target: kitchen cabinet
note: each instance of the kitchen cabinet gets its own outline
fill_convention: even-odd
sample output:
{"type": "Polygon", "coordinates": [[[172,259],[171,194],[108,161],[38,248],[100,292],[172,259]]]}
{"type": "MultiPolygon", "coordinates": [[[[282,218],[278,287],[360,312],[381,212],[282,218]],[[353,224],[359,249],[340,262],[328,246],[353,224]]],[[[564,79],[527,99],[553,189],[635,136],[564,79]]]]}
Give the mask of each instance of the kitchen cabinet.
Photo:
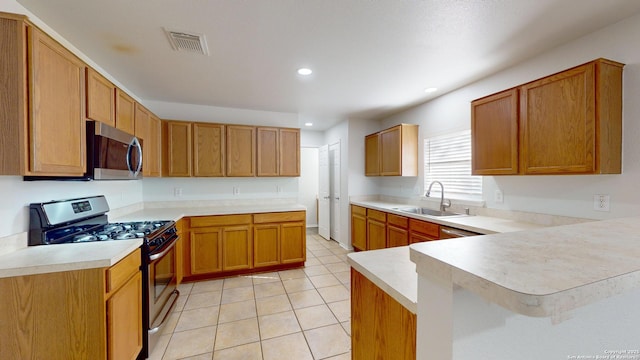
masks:
{"type": "Polygon", "coordinates": [[[180,285],[182,283],[185,273],[189,274],[190,272],[184,270],[185,262],[185,256],[190,257],[185,254],[188,248],[189,241],[189,226],[189,218],[184,217],[176,221],[176,234],[178,235],[178,239],[175,246],[176,266],[176,275],[177,285],[180,285]]]}
{"type": "Polygon", "coordinates": [[[49,273],[0,279],[0,323],[17,325],[0,327],[0,359],[135,359],[142,346],[142,317],[141,257],[139,248],[111,267],[49,273]]]}
{"type": "Polygon", "coordinates": [[[225,125],[204,123],[193,123],[193,176],[200,177],[220,177],[224,176],[225,157],[224,149],[225,133],[225,125]]]}
{"type": "Polygon", "coordinates": [[[386,236],[387,240],[387,247],[391,247],[404,246],[409,245],[409,241],[408,218],[403,216],[399,216],[388,212],[387,217],[387,232],[386,236]]]}
{"type": "Polygon", "coordinates": [[[352,359],[357,360],[380,359],[416,359],[417,317],[389,295],[360,273],[352,268],[351,273],[351,321],[352,359]]]}
{"type": "Polygon", "coordinates": [[[472,103],[471,127],[473,136],[472,147],[472,161],[473,175],[509,175],[518,173],[518,158],[519,154],[518,147],[518,89],[511,89],[506,91],[477,100],[472,103]]]}
{"type": "Polygon", "coordinates": [[[251,126],[235,125],[227,125],[226,128],[226,175],[230,177],[251,177],[256,175],[256,128],[251,126]]]}
{"type": "Polygon", "coordinates": [[[440,232],[440,225],[430,222],[413,219],[409,219],[409,243],[412,244],[418,242],[422,242],[435,240],[439,240],[440,232]]]}
{"type": "Polygon", "coordinates": [[[370,176],[417,176],[418,172],[418,125],[408,124],[401,124],[393,127],[365,137],[365,175],[370,176]]]}
{"type": "Polygon", "coordinates": [[[367,250],[371,250],[380,249],[386,248],[386,213],[384,212],[372,209],[367,209],[367,250]]]}
{"type": "Polygon", "coordinates": [[[356,251],[359,250],[367,250],[367,227],[366,208],[354,205],[351,205],[351,239],[352,245],[356,251]]]}
{"type": "Polygon", "coordinates": [[[253,215],[254,231],[254,267],[259,267],[293,263],[303,263],[306,259],[306,214],[303,210],[294,212],[262,213],[253,215]]]}
{"type": "Polygon", "coordinates": [[[124,131],[130,134],[135,134],[135,120],[136,106],[138,105],[135,100],[123,91],[116,87],[115,92],[115,112],[116,116],[115,121],[115,127],[124,131]]]}
{"type": "Polygon", "coordinates": [[[83,175],[86,169],[85,100],[85,64],[65,48],[34,26],[24,16],[2,13],[0,17],[0,35],[1,61],[0,76],[3,80],[0,84],[0,93],[2,97],[0,112],[0,174],[4,175],[55,176],[76,176],[83,175]]]}
{"type": "Polygon", "coordinates": [[[135,124],[135,136],[142,139],[143,151],[143,175],[146,177],[160,177],[161,159],[160,160],[161,149],[161,120],[143,106],[135,102],[134,107],[134,120],[131,124],[135,124]]]}
{"type": "Polygon", "coordinates": [[[276,128],[270,127],[257,127],[257,139],[256,143],[257,149],[257,176],[300,176],[300,163],[299,154],[300,150],[299,129],[276,128]]]}
{"type": "Polygon", "coordinates": [[[115,91],[116,87],[109,81],[92,68],[86,67],[86,115],[88,119],[102,122],[113,127],[117,126],[115,112],[116,106],[115,91]]]}
{"type": "Polygon", "coordinates": [[[163,121],[162,132],[163,153],[162,160],[162,175],[172,177],[191,177],[192,155],[192,130],[191,123],[187,122],[173,121],[163,121]]]}
{"type": "Polygon", "coordinates": [[[379,142],[379,133],[371,134],[365,137],[365,176],[379,176],[380,174],[379,142]]]}
{"type": "Polygon", "coordinates": [[[190,224],[189,247],[190,257],[185,259],[185,269],[188,262],[189,276],[196,275],[212,274],[225,271],[248,269],[252,267],[252,251],[251,214],[237,215],[202,216],[189,218],[190,224]]]}
{"type": "Polygon", "coordinates": [[[511,90],[473,101],[472,110],[473,174],[494,175],[517,174],[523,175],[544,174],[621,174],[622,106],[622,64],[604,59],[599,59],[528,83],[511,90]]]}

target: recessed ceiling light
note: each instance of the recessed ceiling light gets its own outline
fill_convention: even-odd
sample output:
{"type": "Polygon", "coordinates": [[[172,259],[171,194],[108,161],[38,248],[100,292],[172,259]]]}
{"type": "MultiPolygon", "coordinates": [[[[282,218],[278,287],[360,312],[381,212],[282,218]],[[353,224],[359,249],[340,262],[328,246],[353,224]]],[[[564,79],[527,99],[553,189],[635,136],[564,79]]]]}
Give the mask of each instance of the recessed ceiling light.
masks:
{"type": "Polygon", "coordinates": [[[312,74],[313,71],[311,69],[305,68],[301,68],[297,70],[298,74],[301,75],[306,76],[312,74]]]}
{"type": "Polygon", "coordinates": [[[431,93],[437,91],[438,89],[434,87],[429,87],[431,88],[426,88],[425,87],[424,92],[429,93],[431,93]]]}
{"type": "Polygon", "coordinates": [[[313,126],[313,123],[309,122],[308,122],[304,124],[305,126],[309,127],[313,126]]]}

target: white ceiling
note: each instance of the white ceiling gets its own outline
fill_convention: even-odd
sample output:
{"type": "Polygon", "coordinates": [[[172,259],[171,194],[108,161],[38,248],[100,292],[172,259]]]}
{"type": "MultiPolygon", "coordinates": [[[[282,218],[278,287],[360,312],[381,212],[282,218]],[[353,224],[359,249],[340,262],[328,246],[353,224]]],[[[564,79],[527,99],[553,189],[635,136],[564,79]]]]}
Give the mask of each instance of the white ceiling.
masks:
{"type": "Polygon", "coordinates": [[[346,118],[379,119],[405,108],[425,101],[513,65],[532,56],[632,15],[640,11],[640,0],[240,0],[51,0],[16,0],[59,33],[141,99],[257,110],[298,113],[301,122],[312,121],[316,130],[323,130],[346,118]],[[162,28],[206,34],[210,56],[173,51],[162,28]],[[302,66],[315,70],[311,76],[304,78],[295,73],[302,66]],[[427,87],[438,87],[438,92],[426,94],[423,90],[427,87]]]}

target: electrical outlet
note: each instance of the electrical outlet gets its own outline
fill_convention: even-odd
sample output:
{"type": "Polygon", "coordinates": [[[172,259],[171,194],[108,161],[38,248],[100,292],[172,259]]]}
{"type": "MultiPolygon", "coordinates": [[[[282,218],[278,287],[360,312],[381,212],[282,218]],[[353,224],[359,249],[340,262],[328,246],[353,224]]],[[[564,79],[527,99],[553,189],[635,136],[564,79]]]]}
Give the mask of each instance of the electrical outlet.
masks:
{"type": "Polygon", "coordinates": [[[276,188],[277,193],[280,194],[282,191],[282,187],[279,185],[277,185],[276,188]]]}
{"type": "Polygon", "coordinates": [[[233,195],[238,195],[239,193],[239,188],[238,186],[234,186],[233,189],[233,195]]]}
{"type": "Polygon", "coordinates": [[[181,197],[183,194],[183,189],[178,187],[175,187],[174,190],[174,197],[181,197]]]}
{"type": "Polygon", "coordinates": [[[501,190],[497,189],[494,194],[494,202],[500,204],[504,202],[503,194],[501,190]]]}
{"type": "Polygon", "coordinates": [[[610,196],[606,194],[597,194],[593,196],[594,204],[593,203],[594,210],[598,211],[609,212],[610,210],[610,196]]]}

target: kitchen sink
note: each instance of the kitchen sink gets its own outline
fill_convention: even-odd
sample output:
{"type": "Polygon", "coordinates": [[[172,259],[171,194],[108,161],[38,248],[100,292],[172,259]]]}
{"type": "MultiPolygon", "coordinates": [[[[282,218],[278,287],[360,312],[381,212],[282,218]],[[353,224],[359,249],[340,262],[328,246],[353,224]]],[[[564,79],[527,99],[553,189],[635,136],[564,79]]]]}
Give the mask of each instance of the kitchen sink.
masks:
{"type": "Polygon", "coordinates": [[[398,208],[397,210],[408,213],[438,217],[449,216],[467,216],[469,215],[446,211],[442,211],[426,208],[413,207],[411,208],[398,208]]]}

